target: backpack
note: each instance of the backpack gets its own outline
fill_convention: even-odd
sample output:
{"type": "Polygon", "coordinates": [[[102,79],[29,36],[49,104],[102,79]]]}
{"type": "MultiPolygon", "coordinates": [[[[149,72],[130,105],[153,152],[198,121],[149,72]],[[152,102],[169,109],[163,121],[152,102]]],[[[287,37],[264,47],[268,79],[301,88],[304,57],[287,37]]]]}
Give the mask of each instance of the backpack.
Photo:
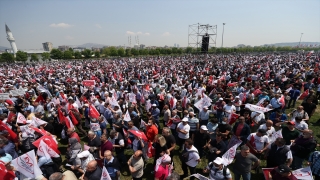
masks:
{"type": "MultiPolygon", "coordinates": [[[[223,169],[223,173],[224,179],[227,179],[226,175],[227,177],[227,166],[224,166],[223,169]]],[[[213,163],[212,163],[208,166],[210,167],[210,172],[213,167],[213,163]]],[[[218,171],[216,168],[215,173],[215,175],[217,171],[218,171]]]]}
{"type": "Polygon", "coordinates": [[[198,154],[198,152],[193,150],[189,151],[185,150],[183,150],[183,153],[182,151],[180,158],[182,163],[183,162],[185,163],[188,162],[193,158],[190,159],[189,157],[190,153],[195,152],[198,154]]]}

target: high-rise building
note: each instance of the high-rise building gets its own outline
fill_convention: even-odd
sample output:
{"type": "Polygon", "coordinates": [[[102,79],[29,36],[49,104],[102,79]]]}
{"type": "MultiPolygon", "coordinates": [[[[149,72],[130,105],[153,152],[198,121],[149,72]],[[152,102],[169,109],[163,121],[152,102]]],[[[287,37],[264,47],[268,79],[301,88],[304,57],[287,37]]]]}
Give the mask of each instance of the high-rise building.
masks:
{"type": "Polygon", "coordinates": [[[15,41],[15,40],[12,33],[6,24],[5,25],[7,37],[7,41],[8,40],[11,46],[14,56],[15,58],[17,51],[17,47],[15,41]]]}
{"type": "Polygon", "coordinates": [[[63,45],[65,46],[58,46],[58,48],[60,51],[64,51],[69,50],[70,47],[68,46],[63,45]]]}
{"type": "Polygon", "coordinates": [[[179,48],[179,44],[177,44],[176,47],[179,48]]]}
{"type": "Polygon", "coordinates": [[[44,51],[51,51],[53,48],[53,44],[50,42],[44,42],[46,43],[42,43],[44,51]]]}

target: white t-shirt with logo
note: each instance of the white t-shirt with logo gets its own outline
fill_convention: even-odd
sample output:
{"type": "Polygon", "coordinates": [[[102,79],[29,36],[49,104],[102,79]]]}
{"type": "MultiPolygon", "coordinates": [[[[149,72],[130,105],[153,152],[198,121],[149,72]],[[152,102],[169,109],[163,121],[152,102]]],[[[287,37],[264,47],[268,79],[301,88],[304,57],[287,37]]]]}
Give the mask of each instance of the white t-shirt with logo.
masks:
{"type": "Polygon", "coordinates": [[[251,138],[253,135],[254,139],[255,146],[258,151],[263,149],[265,144],[265,143],[269,143],[269,139],[268,139],[267,135],[262,136],[260,137],[255,134],[257,133],[251,133],[247,138],[247,140],[251,142],[251,138]]]}

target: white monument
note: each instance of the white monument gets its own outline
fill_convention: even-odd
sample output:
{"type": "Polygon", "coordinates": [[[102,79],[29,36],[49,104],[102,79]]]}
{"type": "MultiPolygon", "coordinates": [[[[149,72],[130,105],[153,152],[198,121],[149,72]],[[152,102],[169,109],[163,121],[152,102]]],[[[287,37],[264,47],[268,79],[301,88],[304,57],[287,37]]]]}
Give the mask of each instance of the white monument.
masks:
{"type": "Polygon", "coordinates": [[[14,56],[15,58],[16,56],[17,51],[17,47],[15,41],[15,40],[12,33],[8,27],[9,26],[5,25],[6,29],[7,39],[9,41],[12,48],[12,49],[14,56]]]}

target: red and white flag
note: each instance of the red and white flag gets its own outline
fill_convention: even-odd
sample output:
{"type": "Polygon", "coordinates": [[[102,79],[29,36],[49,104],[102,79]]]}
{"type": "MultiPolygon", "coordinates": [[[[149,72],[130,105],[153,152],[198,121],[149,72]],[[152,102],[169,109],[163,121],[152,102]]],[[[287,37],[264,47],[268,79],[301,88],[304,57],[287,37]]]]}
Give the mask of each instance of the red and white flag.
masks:
{"type": "Polygon", "coordinates": [[[133,103],[137,103],[136,99],[136,95],[134,93],[130,93],[129,96],[129,102],[133,103]]]}
{"type": "Polygon", "coordinates": [[[261,106],[266,99],[267,98],[261,98],[256,105],[257,106],[261,106]]]}
{"type": "Polygon", "coordinates": [[[9,135],[8,139],[9,139],[15,142],[17,141],[17,134],[13,131],[12,130],[12,129],[7,126],[4,122],[0,121],[0,129],[1,131],[6,130],[8,131],[9,135]]]}
{"type": "Polygon", "coordinates": [[[48,135],[45,135],[43,136],[37,140],[32,143],[34,146],[38,148],[40,146],[40,142],[42,141],[46,144],[47,144],[49,148],[47,148],[51,150],[49,151],[53,150],[55,153],[52,152],[48,153],[54,155],[56,152],[56,154],[60,154],[60,151],[58,149],[58,144],[54,138],[52,136],[48,135]]]}
{"type": "Polygon", "coordinates": [[[302,180],[313,180],[312,172],[311,171],[310,166],[303,168],[295,170],[296,171],[292,171],[292,175],[296,177],[297,179],[302,180]]]}
{"type": "Polygon", "coordinates": [[[18,113],[17,119],[17,123],[24,124],[26,124],[27,121],[25,117],[20,113],[18,113]]]}
{"type": "Polygon", "coordinates": [[[238,146],[243,142],[241,141],[239,142],[238,142],[234,145],[226,152],[223,154],[222,158],[224,161],[223,165],[224,164],[226,166],[232,163],[233,160],[235,156],[237,150],[236,150],[238,146]]]}
{"type": "Polygon", "coordinates": [[[124,117],[124,121],[131,121],[130,115],[128,110],[127,109],[125,116],[124,117]]]}
{"type": "Polygon", "coordinates": [[[95,80],[83,80],[82,84],[87,87],[95,86],[95,80]]]}
{"type": "Polygon", "coordinates": [[[111,178],[106,168],[105,167],[104,165],[103,168],[101,178],[100,180],[111,180],[111,178]]]}
{"type": "Polygon", "coordinates": [[[92,104],[90,104],[89,109],[89,115],[90,117],[98,119],[100,116],[100,114],[92,104]]]}
{"type": "Polygon", "coordinates": [[[250,109],[248,110],[256,112],[260,112],[264,113],[269,111],[273,109],[266,108],[251,104],[245,104],[245,108],[250,109]]]}
{"type": "Polygon", "coordinates": [[[38,166],[36,158],[35,159],[35,154],[34,150],[32,150],[22,155],[17,158],[12,160],[11,163],[15,168],[18,171],[24,175],[29,178],[35,178],[38,176],[43,174],[39,167],[38,166]]]}
{"type": "Polygon", "coordinates": [[[173,97],[171,97],[170,100],[169,104],[170,104],[171,109],[174,109],[176,106],[177,99],[173,97]]]}
{"type": "Polygon", "coordinates": [[[285,106],[285,99],[284,95],[281,95],[279,102],[282,104],[282,108],[286,107],[285,106]]]}
{"type": "Polygon", "coordinates": [[[52,157],[60,157],[59,154],[58,154],[53,150],[42,140],[41,140],[39,145],[38,148],[37,155],[40,156],[44,156],[48,159],[50,159],[52,157]]]}
{"type": "Polygon", "coordinates": [[[298,99],[301,100],[305,99],[309,94],[309,89],[308,89],[302,93],[299,97],[298,99]]]}
{"type": "Polygon", "coordinates": [[[235,121],[236,123],[236,121],[240,115],[234,113],[230,113],[228,119],[228,124],[232,125],[235,121]]]}

